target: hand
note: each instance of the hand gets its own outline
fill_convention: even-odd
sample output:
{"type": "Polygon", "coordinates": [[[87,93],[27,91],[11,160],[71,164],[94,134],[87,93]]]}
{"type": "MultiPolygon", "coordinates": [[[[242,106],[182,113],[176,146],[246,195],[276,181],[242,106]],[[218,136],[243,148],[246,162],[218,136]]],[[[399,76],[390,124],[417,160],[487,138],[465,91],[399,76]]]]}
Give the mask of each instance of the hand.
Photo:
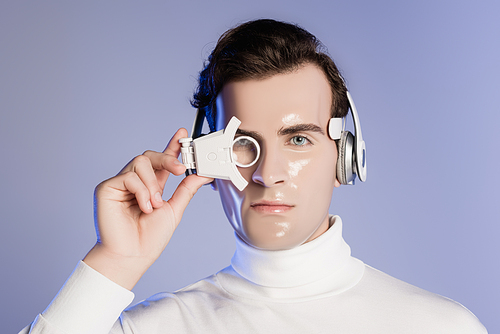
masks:
{"type": "Polygon", "coordinates": [[[87,264],[122,286],[131,289],[145,272],[160,255],[168,243],[180,221],[187,205],[196,192],[203,185],[213,180],[195,175],[190,175],[182,180],[168,201],[162,199],[163,191],[170,173],[181,175],[185,170],[185,166],[177,160],[180,150],[179,138],[187,137],[187,130],[179,129],[170,141],[164,153],[147,151],[142,155],[138,156],[128,163],[118,175],[99,184],[95,191],[95,221],[98,239],[96,244],[84,259],[87,264]]]}

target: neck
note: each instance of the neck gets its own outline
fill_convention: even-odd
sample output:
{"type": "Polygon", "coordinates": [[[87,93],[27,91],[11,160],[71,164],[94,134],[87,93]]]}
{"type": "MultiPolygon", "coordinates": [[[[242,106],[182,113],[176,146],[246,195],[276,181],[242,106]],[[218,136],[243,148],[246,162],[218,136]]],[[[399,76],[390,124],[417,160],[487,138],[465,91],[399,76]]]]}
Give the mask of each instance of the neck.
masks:
{"type": "Polygon", "coordinates": [[[328,214],[326,214],[324,219],[320,226],[319,227],[313,234],[311,237],[309,237],[305,243],[309,242],[315,239],[327,231],[334,223],[334,220],[330,221],[330,218],[328,214]]]}
{"type": "Polygon", "coordinates": [[[251,247],[236,236],[236,251],[231,261],[231,266],[225,269],[219,277],[223,285],[229,286],[223,282],[232,279],[231,286],[245,285],[245,290],[252,295],[261,294],[275,298],[288,298],[309,297],[327,292],[337,293],[355,285],[361,277],[364,269],[362,262],[350,256],[350,248],[342,238],[342,222],[339,216],[331,216],[330,221],[330,228],[318,237],[293,249],[276,251],[261,250],[251,247]],[[233,276],[229,278],[225,274],[233,276]]]}

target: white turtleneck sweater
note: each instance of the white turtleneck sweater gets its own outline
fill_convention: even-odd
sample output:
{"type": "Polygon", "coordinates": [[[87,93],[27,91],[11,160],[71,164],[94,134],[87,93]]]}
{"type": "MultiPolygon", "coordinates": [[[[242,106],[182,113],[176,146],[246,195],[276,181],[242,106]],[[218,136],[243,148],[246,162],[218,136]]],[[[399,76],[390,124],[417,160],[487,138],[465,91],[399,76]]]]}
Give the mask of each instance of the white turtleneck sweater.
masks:
{"type": "Polygon", "coordinates": [[[252,248],[237,237],[237,247],[230,266],[215,274],[174,293],[160,293],[124,311],[133,298],[133,293],[119,286],[81,262],[48,308],[20,333],[70,334],[83,333],[101,334],[110,333],[142,334],[175,333],[372,333],[421,333],[458,334],[487,333],[485,329],[475,316],[463,306],[451,300],[405,283],[368,266],[351,256],[349,247],[342,238],[342,222],[339,216],[332,216],[330,229],[319,237],[294,249],[281,251],[268,251],[252,248]]]}

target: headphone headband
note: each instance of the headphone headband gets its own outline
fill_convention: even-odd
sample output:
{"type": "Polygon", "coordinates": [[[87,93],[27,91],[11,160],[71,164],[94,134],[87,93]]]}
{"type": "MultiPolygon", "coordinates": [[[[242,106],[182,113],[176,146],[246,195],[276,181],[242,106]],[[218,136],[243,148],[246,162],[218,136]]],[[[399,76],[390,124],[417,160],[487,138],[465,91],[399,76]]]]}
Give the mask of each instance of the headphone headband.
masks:
{"type": "Polygon", "coordinates": [[[357,173],[356,173],[361,181],[364,182],[366,179],[366,148],[365,143],[362,138],[361,128],[358,113],[351,95],[347,90],[347,96],[350,106],[355,132],[354,150],[357,173]]]}
{"type": "Polygon", "coordinates": [[[197,109],[196,115],[193,124],[191,134],[191,138],[195,139],[201,136],[201,134],[203,126],[203,122],[205,117],[205,113],[204,111],[200,111],[200,109],[197,109]]]}

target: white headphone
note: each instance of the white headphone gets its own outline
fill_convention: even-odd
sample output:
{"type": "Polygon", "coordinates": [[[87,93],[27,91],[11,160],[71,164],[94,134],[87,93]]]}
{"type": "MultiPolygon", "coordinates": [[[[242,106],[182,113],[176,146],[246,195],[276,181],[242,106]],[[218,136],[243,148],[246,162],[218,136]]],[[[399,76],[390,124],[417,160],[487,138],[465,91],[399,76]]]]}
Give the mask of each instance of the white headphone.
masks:
{"type": "Polygon", "coordinates": [[[356,108],[349,92],[347,90],[347,96],[355,130],[355,135],[353,136],[351,132],[344,130],[344,125],[341,118],[331,118],[329,122],[328,132],[331,139],[336,140],[338,152],[337,167],[337,178],[340,183],[346,185],[353,185],[357,174],[361,182],[366,181],[366,150],[365,143],[362,138],[360,123],[356,108]]]}

